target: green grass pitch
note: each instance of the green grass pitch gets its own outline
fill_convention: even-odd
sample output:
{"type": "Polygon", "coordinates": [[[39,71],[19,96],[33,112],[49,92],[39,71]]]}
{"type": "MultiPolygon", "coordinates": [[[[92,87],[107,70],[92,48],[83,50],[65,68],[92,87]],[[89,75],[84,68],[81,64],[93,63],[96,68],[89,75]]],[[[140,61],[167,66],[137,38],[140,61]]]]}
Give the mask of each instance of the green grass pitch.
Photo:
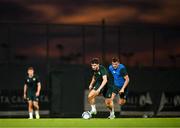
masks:
{"type": "Polygon", "coordinates": [[[36,120],[36,119],[31,120],[27,119],[0,119],[0,128],[180,128],[180,118],[117,118],[112,120],[100,118],[95,118],[88,120],[86,120],[78,118],[52,118],[50,119],[47,118],[43,119],[36,120]]]}

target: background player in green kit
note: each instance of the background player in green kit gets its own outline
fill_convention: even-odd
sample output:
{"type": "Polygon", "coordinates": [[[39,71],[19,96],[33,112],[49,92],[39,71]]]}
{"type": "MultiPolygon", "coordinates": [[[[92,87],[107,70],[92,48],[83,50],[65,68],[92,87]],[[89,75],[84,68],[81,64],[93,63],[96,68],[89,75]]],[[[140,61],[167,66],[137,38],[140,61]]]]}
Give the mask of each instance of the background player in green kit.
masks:
{"type": "Polygon", "coordinates": [[[35,74],[34,76],[34,71],[33,67],[29,67],[27,71],[28,75],[25,80],[24,89],[24,99],[27,99],[28,103],[29,119],[33,119],[33,107],[34,107],[36,119],[39,119],[40,118],[39,113],[39,106],[38,104],[41,87],[41,84],[38,77],[35,74]]]}
{"type": "Polygon", "coordinates": [[[105,67],[99,64],[99,59],[97,58],[93,58],[91,61],[91,67],[93,71],[93,74],[92,79],[90,83],[89,88],[90,91],[88,96],[88,100],[91,106],[91,110],[90,112],[91,114],[95,114],[97,113],[95,105],[95,100],[96,96],[100,95],[98,94],[103,94],[103,95],[105,98],[105,102],[106,106],[110,109],[110,116],[108,118],[112,119],[114,118],[111,113],[113,110],[114,112],[114,108],[112,108],[113,100],[111,99],[112,91],[110,87],[110,84],[108,84],[108,73],[105,67]]]}

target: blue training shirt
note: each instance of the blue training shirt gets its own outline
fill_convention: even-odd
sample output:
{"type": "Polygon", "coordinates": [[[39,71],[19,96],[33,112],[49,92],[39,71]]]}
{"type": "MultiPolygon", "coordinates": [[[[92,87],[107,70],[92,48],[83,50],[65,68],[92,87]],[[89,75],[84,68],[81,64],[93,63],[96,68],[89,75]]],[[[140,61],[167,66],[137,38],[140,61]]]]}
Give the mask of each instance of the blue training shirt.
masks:
{"type": "Polygon", "coordinates": [[[118,68],[116,69],[114,69],[112,65],[109,66],[109,70],[110,72],[113,76],[114,85],[121,88],[124,84],[125,81],[124,76],[126,76],[128,74],[124,65],[123,64],[119,64],[118,68]]]}

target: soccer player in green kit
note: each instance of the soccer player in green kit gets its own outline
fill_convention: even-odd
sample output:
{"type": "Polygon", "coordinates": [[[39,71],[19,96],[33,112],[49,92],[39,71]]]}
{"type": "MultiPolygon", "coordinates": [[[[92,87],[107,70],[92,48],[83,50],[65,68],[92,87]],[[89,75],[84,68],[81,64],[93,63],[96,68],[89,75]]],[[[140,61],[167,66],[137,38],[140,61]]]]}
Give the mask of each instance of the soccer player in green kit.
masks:
{"type": "Polygon", "coordinates": [[[41,88],[41,84],[39,78],[34,74],[34,70],[33,67],[29,67],[27,71],[28,74],[25,80],[24,89],[24,99],[27,99],[28,103],[29,119],[33,119],[33,108],[35,109],[35,113],[36,119],[39,119],[40,118],[39,111],[39,104],[38,104],[41,88]]]}
{"type": "Polygon", "coordinates": [[[91,61],[91,67],[93,71],[94,75],[93,73],[92,79],[90,83],[89,88],[90,91],[88,96],[88,100],[91,106],[91,110],[90,113],[95,115],[97,112],[95,104],[95,99],[98,95],[103,94],[103,95],[105,98],[105,103],[108,109],[109,108],[110,110],[110,116],[107,118],[112,119],[114,118],[114,113],[111,112],[114,112],[113,104],[113,100],[111,98],[112,92],[109,82],[108,84],[108,80],[109,76],[107,71],[105,67],[101,65],[100,64],[99,59],[97,58],[93,58],[91,61]]]}

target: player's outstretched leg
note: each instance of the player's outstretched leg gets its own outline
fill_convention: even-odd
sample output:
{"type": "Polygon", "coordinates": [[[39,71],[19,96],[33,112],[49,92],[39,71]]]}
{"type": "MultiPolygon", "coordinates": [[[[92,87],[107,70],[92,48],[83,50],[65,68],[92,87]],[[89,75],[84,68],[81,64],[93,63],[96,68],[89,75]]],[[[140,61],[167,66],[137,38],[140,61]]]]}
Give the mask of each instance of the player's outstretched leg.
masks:
{"type": "Polygon", "coordinates": [[[110,98],[106,99],[105,98],[105,103],[107,107],[108,109],[109,107],[110,112],[110,116],[109,114],[108,119],[114,119],[115,117],[114,108],[114,104],[112,99],[110,98]]]}
{"type": "Polygon", "coordinates": [[[97,113],[96,107],[95,104],[95,100],[96,94],[94,90],[91,90],[91,91],[88,96],[88,101],[91,106],[91,111],[90,112],[93,116],[93,114],[96,115],[97,113]]]}

